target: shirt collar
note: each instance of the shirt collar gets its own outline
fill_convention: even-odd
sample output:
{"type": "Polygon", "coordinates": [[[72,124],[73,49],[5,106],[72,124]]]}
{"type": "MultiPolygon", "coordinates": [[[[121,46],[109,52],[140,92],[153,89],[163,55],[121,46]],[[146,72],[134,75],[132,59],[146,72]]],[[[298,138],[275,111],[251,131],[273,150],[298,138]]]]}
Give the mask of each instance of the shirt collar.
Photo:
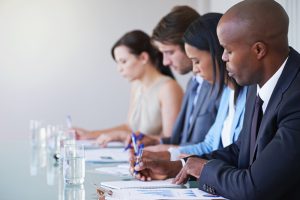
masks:
{"type": "Polygon", "coordinates": [[[196,76],[193,76],[194,81],[195,80],[201,85],[203,81],[203,78],[199,76],[195,75],[196,76]]]}
{"type": "Polygon", "coordinates": [[[287,57],[280,67],[272,77],[260,88],[258,84],[257,87],[257,93],[263,101],[264,102],[262,108],[264,113],[265,111],[267,106],[274,89],[281,75],[285,65],[288,58],[289,57],[287,57]]]}
{"type": "Polygon", "coordinates": [[[198,94],[199,94],[201,87],[201,86],[203,82],[203,78],[199,76],[195,75],[192,77],[192,81],[197,81],[198,82],[197,93],[198,94]]]}

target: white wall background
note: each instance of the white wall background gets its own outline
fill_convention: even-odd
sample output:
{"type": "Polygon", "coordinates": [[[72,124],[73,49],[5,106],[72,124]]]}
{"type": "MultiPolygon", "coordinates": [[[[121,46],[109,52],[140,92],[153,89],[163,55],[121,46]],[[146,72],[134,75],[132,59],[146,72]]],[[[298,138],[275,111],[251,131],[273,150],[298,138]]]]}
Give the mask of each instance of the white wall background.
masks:
{"type": "MultiPolygon", "coordinates": [[[[192,0],[187,1],[179,0],[154,0],[150,1],[130,0],[123,1],[115,0],[31,0],[0,0],[0,134],[0,138],[28,138],[29,119],[42,119],[50,123],[65,123],[65,118],[68,113],[73,117],[73,124],[91,129],[108,127],[123,122],[126,118],[128,104],[130,84],[119,75],[110,54],[110,48],[117,39],[126,32],[133,29],[141,29],[151,34],[153,28],[162,16],[166,14],[175,5],[186,4],[196,8],[196,1],[192,0]]],[[[180,84],[185,85],[186,77],[180,77],[180,84]]]]}
{"type": "MultiPolygon", "coordinates": [[[[300,39],[298,35],[299,35],[300,29],[300,1],[298,0],[275,0],[279,3],[280,3],[287,12],[289,16],[290,21],[289,28],[289,41],[290,45],[298,51],[300,51],[300,39]]],[[[198,3],[198,9],[201,13],[210,12],[219,12],[224,13],[229,8],[235,4],[241,1],[242,0],[199,0],[198,3]]]]}
{"type": "MultiPolygon", "coordinates": [[[[110,48],[117,39],[127,31],[134,29],[141,29],[151,34],[152,30],[162,16],[166,14],[175,5],[189,5],[195,8],[203,14],[210,11],[219,12],[224,12],[239,0],[154,0],[150,1],[130,0],[123,1],[117,0],[30,0],[23,1],[19,0],[0,0],[0,138],[28,138],[29,119],[43,119],[50,123],[65,123],[65,115],[70,114],[73,119],[73,124],[90,129],[103,128],[123,122],[126,118],[129,96],[130,84],[119,75],[110,54],[110,48]]],[[[299,6],[298,0],[279,0],[290,14],[292,34],[290,37],[292,45],[300,49],[299,39],[297,39],[299,16],[295,11],[299,6]]],[[[177,76],[181,85],[184,87],[189,76],[177,76]]]]}

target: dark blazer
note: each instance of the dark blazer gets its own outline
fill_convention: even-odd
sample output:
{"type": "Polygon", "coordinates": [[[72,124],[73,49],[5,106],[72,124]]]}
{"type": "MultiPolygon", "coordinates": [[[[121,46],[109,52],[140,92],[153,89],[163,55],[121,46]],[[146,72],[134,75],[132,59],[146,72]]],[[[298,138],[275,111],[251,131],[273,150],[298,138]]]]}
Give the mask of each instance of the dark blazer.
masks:
{"type": "Polygon", "coordinates": [[[186,115],[188,104],[189,93],[191,92],[191,80],[190,80],[187,87],[184,97],[182,105],[174,126],[171,138],[165,138],[162,140],[164,144],[171,144],[182,145],[193,144],[198,143],[203,141],[208,131],[212,125],[215,120],[218,109],[220,99],[217,95],[218,90],[216,86],[212,91],[212,85],[207,82],[208,81],[203,80],[200,90],[199,95],[195,109],[193,111],[193,119],[188,130],[184,134],[184,126],[186,119],[186,115]]]}
{"type": "Polygon", "coordinates": [[[256,86],[251,87],[247,101],[244,125],[240,136],[237,142],[224,149],[213,152],[205,157],[213,160],[206,164],[202,172],[199,182],[200,189],[213,193],[216,193],[230,199],[253,199],[257,200],[262,199],[300,199],[300,72],[300,56],[296,51],[291,48],[287,62],[270,98],[268,105],[263,116],[257,138],[256,148],[257,148],[256,160],[250,159],[250,130],[256,92],[256,86]]]}

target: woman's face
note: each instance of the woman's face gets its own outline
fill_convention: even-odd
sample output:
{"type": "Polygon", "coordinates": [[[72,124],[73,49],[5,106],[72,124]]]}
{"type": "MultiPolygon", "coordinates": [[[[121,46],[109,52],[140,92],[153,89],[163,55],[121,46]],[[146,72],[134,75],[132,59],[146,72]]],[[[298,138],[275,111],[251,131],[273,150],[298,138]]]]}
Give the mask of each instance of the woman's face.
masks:
{"type": "Polygon", "coordinates": [[[130,81],[133,81],[137,79],[141,78],[144,72],[144,67],[143,67],[145,63],[143,59],[139,56],[135,55],[130,52],[129,48],[123,45],[122,45],[115,48],[114,51],[115,60],[117,64],[117,68],[119,72],[122,76],[130,81]]]}
{"type": "Polygon", "coordinates": [[[200,76],[207,81],[212,84],[214,79],[213,65],[210,52],[204,50],[200,50],[197,48],[185,43],[185,48],[187,56],[191,59],[193,66],[193,71],[196,75],[200,76]]]}

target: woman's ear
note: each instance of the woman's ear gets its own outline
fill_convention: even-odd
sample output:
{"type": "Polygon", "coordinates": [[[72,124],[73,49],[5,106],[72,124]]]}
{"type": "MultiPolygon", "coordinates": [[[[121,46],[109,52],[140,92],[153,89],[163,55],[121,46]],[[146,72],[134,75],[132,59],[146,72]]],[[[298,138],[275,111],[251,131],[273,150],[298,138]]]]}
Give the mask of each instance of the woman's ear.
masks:
{"type": "Polygon", "coordinates": [[[143,63],[144,64],[146,64],[149,60],[149,54],[146,52],[142,52],[139,56],[139,57],[143,63]]]}
{"type": "Polygon", "coordinates": [[[265,43],[261,42],[257,42],[253,44],[252,49],[256,56],[258,60],[262,60],[260,59],[264,58],[267,53],[267,47],[265,43]]]}

